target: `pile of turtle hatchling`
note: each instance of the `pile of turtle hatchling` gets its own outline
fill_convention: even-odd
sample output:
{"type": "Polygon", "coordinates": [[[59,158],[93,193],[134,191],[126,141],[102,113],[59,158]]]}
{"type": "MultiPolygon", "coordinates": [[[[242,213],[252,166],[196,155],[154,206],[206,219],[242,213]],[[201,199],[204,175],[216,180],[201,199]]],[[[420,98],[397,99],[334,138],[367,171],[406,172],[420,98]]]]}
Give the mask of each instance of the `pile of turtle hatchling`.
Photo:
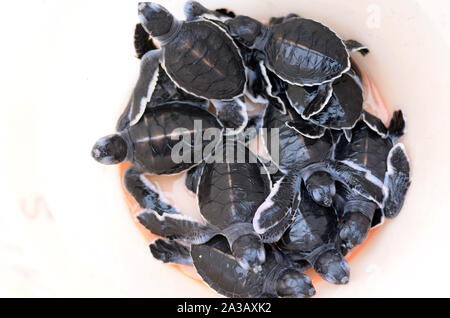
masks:
{"type": "Polygon", "coordinates": [[[371,227],[381,223],[384,217],[393,218],[400,212],[410,183],[408,158],[402,144],[396,142],[404,134],[405,122],[401,111],[395,111],[387,128],[380,119],[363,110],[363,87],[360,73],[349,57],[351,52],[368,53],[368,49],[354,40],[343,40],[321,23],[292,14],[273,18],[267,25],[247,16],[238,16],[225,9],[209,10],[195,1],[185,4],[186,21],[180,21],[159,4],[145,2],[138,5],[140,21],[135,30],[135,48],[141,64],[139,77],[126,109],[119,119],[116,133],[100,139],[92,149],[92,156],[102,164],[132,163],[123,176],[125,187],[143,209],[137,219],[151,232],[162,237],[150,245],[152,255],[163,262],[194,265],[201,278],[218,293],[231,297],[308,297],[316,294],[311,279],[303,273],[311,267],[327,282],[345,285],[349,280],[349,266],[344,257],[348,251],[364,241],[371,227]],[[149,174],[175,174],[187,171],[186,187],[197,195],[202,223],[186,217],[168,203],[144,175],[149,174]],[[256,128],[265,142],[266,156],[258,155],[248,148],[254,136],[239,137],[249,128],[256,128]],[[184,160],[174,160],[173,150],[180,147],[179,128],[183,131],[182,151],[184,160]]]}

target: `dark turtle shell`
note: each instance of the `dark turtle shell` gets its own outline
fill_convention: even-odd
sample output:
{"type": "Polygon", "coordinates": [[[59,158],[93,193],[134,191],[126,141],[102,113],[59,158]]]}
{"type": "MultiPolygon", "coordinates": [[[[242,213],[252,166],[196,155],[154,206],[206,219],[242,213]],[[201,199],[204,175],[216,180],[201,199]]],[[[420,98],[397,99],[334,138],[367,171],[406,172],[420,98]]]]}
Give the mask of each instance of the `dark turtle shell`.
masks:
{"type": "Polygon", "coordinates": [[[209,223],[221,229],[225,229],[234,223],[247,223],[251,224],[254,214],[259,206],[263,203],[270,191],[270,181],[268,175],[262,173],[263,166],[257,159],[255,155],[245,146],[239,147],[232,146],[226,147],[225,157],[228,151],[234,150],[234,160],[239,152],[244,152],[245,157],[245,161],[228,160],[223,160],[223,163],[215,162],[207,164],[204,166],[198,191],[199,204],[201,213],[209,223]]]}
{"type": "Polygon", "coordinates": [[[194,104],[198,106],[207,108],[209,103],[208,101],[202,98],[199,98],[188,93],[179,88],[173,83],[164,70],[161,66],[159,66],[158,75],[158,79],[154,90],[150,100],[147,104],[146,108],[151,108],[157,106],[168,103],[168,102],[179,101],[185,103],[194,104]]]}
{"type": "Polygon", "coordinates": [[[232,256],[227,241],[222,237],[218,236],[210,240],[207,244],[197,245],[192,245],[191,250],[191,255],[195,267],[198,273],[207,285],[219,293],[228,297],[242,297],[246,298],[251,297],[256,297],[262,293],[265,280],[265,270],[271,263],[270,254],[266,256],[266,261],[263,266],[263,270],[256,274],[252,271],[243,269],[232,256]]]}
{"type": "Polygon", "coordinates": [[[212,22],[204,20],[197,20],[183,23],[179,32],[175,38],[169,43],[163,47],[163,55],[165,68],[171,78],[182,88],[188,92],[198,96],[210,99],[224,100],[231,99],[243,93],[244,88],[246,81],[245,71],[241,55],[232,40],[222,29],[212,22]]]}
{"type": "Polygon", "coordinates": [[[290,169],[295,168],[300,169],[312,163],[319,162],[331,156],[332,140],[328,133],[319,138],[309,138],[302,135],[294,129],[289,127],[285,122],[294,122],[298,120],[302,120],[299,114],[290,107],[286,108],[287,113],[283,114],[269,105],[266,110],[263,127],[268,130],[263,130],[263,132],[268,152],[274,158],[272,152],[277,150],[273,147],[277,144],[272,144],[271,133],[271,129],[275,128],[279,130],[279,166],[283,169],[290,169]]]}
{"type": "Polygon", "coordinates": [[[335,33],[325,26],[318,22],[312,20],[299,18],[291,18],[282,23],[271,26],[269,36],[264,48],[266,55],[266,65],[281,78],[293,84],[312,86],[324,83],[333,80],[349,69],[350,65],[349,55],[343,42],[335,33]]]}
{"type": "MultiPolygon", "coordinates": [[[[138,166],[142,167],[146,172],[154,174],[173,174],[186,170],[196,164],[193,158],[196,158],[194,148],[194,133],[200,133],[209,128],[223,129],[214,115],[201,108],[181,103],[174,103],[150,108],[147,112],[136,125],[129,127],[126,131],[132,144],[133,152],[133,162],[138,166]],[[189,142],[190,147],[192,148],[190,162],[183,162],[177,163],[173,161],[171,155],[173,147],[180,142],[181,138],[176,138],[172,135],[177,128],[184,128],[187,134],[186,138],[189,142]],[[195,126],[195,121],[201,122],[201,127],[195,126]]],[[[201,151],[207,145],[212,141],[202,141],[201,151]]]]}
{"type": "Polygon", "coordinates": [[[352,131],[353,133],[351,143],[341,136],[337,142],[334,155],[336,160],[350,162],[358,166],[371,172],[375,177],[379,179],[381,184],[384,181],[385,173],[387,169],[387,159],[389,152],[393,146],[392,140],[389,138],[383,138],[366,125],[362,120],[355,127],[352,131]]]}
{"type": "Polygon", "coordinates": [[[295,218],[289,229],[285,233],[277,245],[284,251],[289,254],[298,254],[307,255],[319,247],[332,242],[336,238],[338,221],[333,208],[325,207],[321,206],[314,202],[305,189],[301,193],[300,204],[295,218]]]}

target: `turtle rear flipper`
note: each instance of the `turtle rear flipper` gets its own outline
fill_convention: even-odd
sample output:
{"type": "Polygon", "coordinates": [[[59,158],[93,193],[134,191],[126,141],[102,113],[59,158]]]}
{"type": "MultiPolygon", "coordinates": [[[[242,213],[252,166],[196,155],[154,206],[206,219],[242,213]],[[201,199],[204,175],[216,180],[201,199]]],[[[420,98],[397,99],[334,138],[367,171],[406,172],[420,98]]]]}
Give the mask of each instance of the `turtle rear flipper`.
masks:
{"type": "Polygon", "coordinates": [[[160,239],[158,239],[149,245],[150,250],[154,258],[161,261],[165,263],[169,263],[183,265],[192,265],[193,263],[190,254],[189,248],[175,241],[171,241],[160,239]]]}
{"type": "Polygon", "coordinates": [[[117,131],[122,131],[128,127],[136,124],[145,112],[146,106],[150,100],[157,83],[159,66],[159,62],[161,54],[161,50],[153,50],[148,52],[142,57],[140,69],[140,74],[138,80],[125,110],[120,117],[116,126],[117,131]]]}
{"type": "Polygon", "coordinates": [[[389,136],[392,140],[394,143],[404,135],[406,125],[406,121],[401,110],[400,110],[393,112],[392,116],[388,129],[389,136]]]}
{"type": "Polygon", "coordinates": [[[253,224],[255,231],[259,234],[263,234],[267,231],[275,226],[282,221],[291,210],[295,198],[300,190],[301,176],[298,172],[291,171],[281,178],[274,186],[270,194],[257,210],[253,220],[253,224]]]}
{"type": "Polygon", "coordinates": [[[141,208],[151,211],[154,211],[161,215],[164,214],[179,214],[179,211],[168,203],[164,199],[158,192],[155,186],[145,177],[145,173],[136,167],[132,166],[126,170],[123,178],[125,187],[138,203],[141,208]]]}
{"type": "Polygon", "coordinates": [[[242,98],[235,98],[234,100],[228,101],[218,101],[216,100],[212,101],[214,106],[217,110],[217,116],[218,118],[225,128],[231,128],[232,133],[230,134],[232,135],[236,134],[242,131],[247,125],[248,121],[248,117],[246,109],[246,105],[242,98]]]}
{"type": "Polygon", "coordinates": [[[370,51],[366,46],[355,40],[348,40],[344,41],[346,47],[348,51],[353,52],[358,52],[362,55],[364,56],[368,54],[370,51]]]}
{"type": "Polygon", "coordinates": [[[388,158],[388,168],[385,177],[384,184],[388,191],[383,206],[384,215],[388,218],[392,218],[398,215],[403,205],[407,191],[410,185],[410,169],[408,157],[403,145],[401,143],[394,146],[389,153],[388,158]]]}
{"type": "Polygon", "coordinates": [[[191,220],[185,216],[179,215],[173,215],[165,214],[161,216],[153,212],[149,212],[145,211],[137,216],[140,223],[148,229],[151,233],[170,239],[177,240],[181,240],[191,244],[203,244],[219,233],[206,226],[191,220]]]}

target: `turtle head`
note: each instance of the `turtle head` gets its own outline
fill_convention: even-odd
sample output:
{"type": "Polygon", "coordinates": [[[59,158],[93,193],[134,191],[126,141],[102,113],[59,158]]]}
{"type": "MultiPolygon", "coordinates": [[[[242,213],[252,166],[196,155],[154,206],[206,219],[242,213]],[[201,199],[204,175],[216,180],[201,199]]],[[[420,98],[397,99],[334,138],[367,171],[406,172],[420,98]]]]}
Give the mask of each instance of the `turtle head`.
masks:
{"type": "Polygon", "coordinates": [[[103,164],[117,164],[124,161],[127,157],[128,149],[127,143],[123,137],[119,134],[113,134],[102,138],[97,141],[93,147],[91,153],[92,157],[99,162],[103,164]]]}
{"type": "Polygon", "coordinates": [[[341,223],[339,229],[339,235],[343,243],[346,248],[350,249],[364,242],[364,241],[367,236],[371,226],[371,220],[366,216],[362,213],[358,211],[347,211],[344,215],[341,223]]]}
{"type": "Polygon", "coordinates": [[[306,181],[306,187],[308,192],[315,202],[321,205],[326,207],[330,207],[332,203],[334,195],[336,194],[336,190],[334,181],[328,173],[321,171],[319,171],[312,174],[306,181]]]}
{"type": "Polygon", "coordinates": [[[251,270],[254,272],[258,272],[262,269],[262,265],[265,260],[265,250],[261,239],[258,235],[254,234],[247,234],[242,236],[241,236],[234,241],[232,245],[232,253],[239,265],[246,270],[251,270]]]}
{"type": "Polygon", "coordinates": [[[278,278],[276,284],[276,289],[278,296],[284,297],[295,298],[301,298],[310,297],[315,294],[315,290],[313,286],[310,278],[302,273],[298,270],[293,268],[289,268],[284,270],[282,274],[278,278]]]}
{"type": "Polygon", "coordinates": [[[345,259],[340,252],[336,249],[330,249],[320,254],[314,263],[313,266],[316,272],[325,280],[331,283],[338,284],[347,284],[349,280],[349,266],[345,259]]]}
{"type": "Polygon", "coordinates": [[[144,28],[150,35],[155,37],[162,36],[169,33],[171,29],[174,18],[172,14],[166,9],[160,5],[155,3],[149,2],[140,2],[138,5],[138,11],[139,17],[144,28]]]}
{"type": "Polygon", "coordinates": [[[255,43],[258,37],[262,35],[263,29],[264,26],[258,21],[254,19],[247,16],[237,16],[236,18],[230,19],[225,22],[228,27],[231,36],[243,44],[248,47],[252,47],[255,43]]]}

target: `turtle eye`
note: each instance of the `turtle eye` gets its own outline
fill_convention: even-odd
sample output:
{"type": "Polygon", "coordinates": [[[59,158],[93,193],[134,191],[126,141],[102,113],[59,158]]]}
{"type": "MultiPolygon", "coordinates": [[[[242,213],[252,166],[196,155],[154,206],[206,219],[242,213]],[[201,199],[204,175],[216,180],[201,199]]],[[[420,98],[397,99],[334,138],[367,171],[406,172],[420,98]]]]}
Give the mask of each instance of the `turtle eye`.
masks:
{"type": "Polygon", "coordinates": [[[245,45],[251,47],[254,43],[256,39],[261,33],[261,24],[257,21],[249,17],[245,16],[238,16],[238,17],[226,21],[231,35],[239,41],[245,45]]]}
{"type": "Polygon", "coordinates": [[[121,136],[114,134],[102,138],[98,140],[92,149],[91,154],[94,159],[103,164],[117,164],[125,160],[127,153],[127,145],[125,140],[121,136]]]}
{"type": "Polygon", "coordinates": [[[166,34],[170,31],[173,20],[173,16],[163,7],[157,4],[150,2],[140,2],[138,5],[138,14],[141,21],[142,25],[147,32],[151,35],[156,37],[166,34]]]}

